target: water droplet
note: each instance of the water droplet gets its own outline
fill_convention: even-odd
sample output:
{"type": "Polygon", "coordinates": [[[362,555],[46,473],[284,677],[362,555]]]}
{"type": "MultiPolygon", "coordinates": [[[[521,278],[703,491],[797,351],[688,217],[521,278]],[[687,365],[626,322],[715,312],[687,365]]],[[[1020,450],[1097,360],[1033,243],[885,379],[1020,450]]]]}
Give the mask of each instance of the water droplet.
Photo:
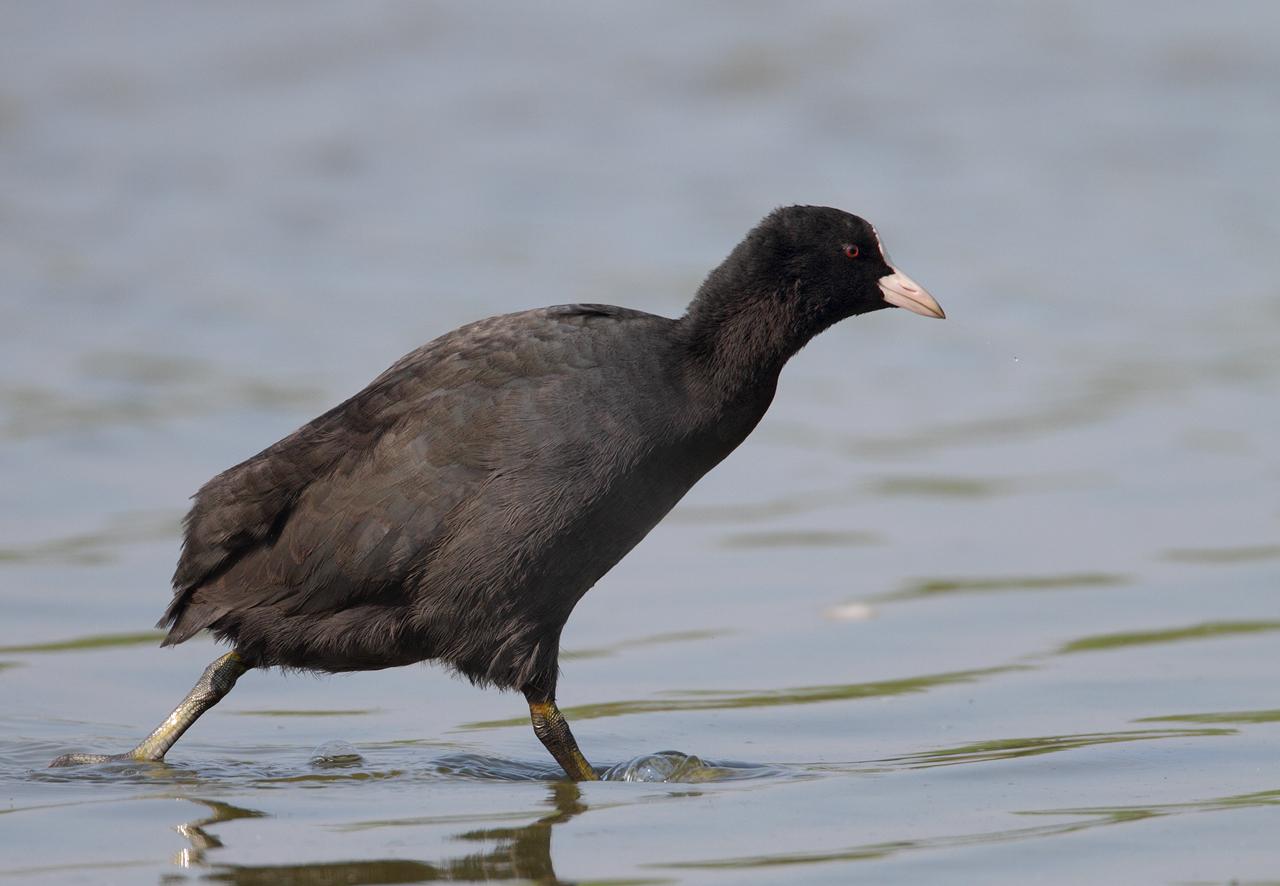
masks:
{"type": "Polygon", "coordinates": [[[693,777],[697,771],[706,768],[702,760],[696,756],[683,754],[677,751],[662,751],[652,754],[643,755],[610,768],[603,776],[604,780],[615,781],[660,783],[699,780],[693,777]]]}
{"type": "Polygon", "coordinates": [[[332,740],[321,745],[312,752],[309,763],[313,766],[319,768],[343,768],[356,766],[364,762],[362,757],[350,743],[340,740],[332,740]]]}

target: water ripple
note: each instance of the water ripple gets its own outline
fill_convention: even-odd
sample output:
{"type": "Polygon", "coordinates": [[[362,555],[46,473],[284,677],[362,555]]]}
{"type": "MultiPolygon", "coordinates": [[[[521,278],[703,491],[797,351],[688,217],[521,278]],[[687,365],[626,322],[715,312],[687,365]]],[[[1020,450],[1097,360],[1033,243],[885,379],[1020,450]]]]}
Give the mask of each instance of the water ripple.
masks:
{"type": "Polygon", "coordinates": [[[1223,728],[1202,728],[1198,729],[1156,729],[997,739],[893,757],[880,761],[897,767],[913,769],[1002,760],[1041,755],[1099,745],[1140,741],[1233,735],[1236,730],[1223,728]]]}
{"type": "Polygon", "coordinates": [[[1280,621],[1242,621],[1207,622],[1185,627],[1158,630],[1120,632],[1084,637],[1065,644],[1057,651],[1062,654],[1177,642],[1266,632],[1280,630],[1280,621]]]}
{"type": "MultiPolygon", "coordinates": [[[[670,692],[675,698],[627,700],[580,705],[563,709],[564,716],[571,721],[649,713],[768,707],[810,704],[915,693],[946,685],[974,682],[990,676],[1028,669],[1025,665],[1001,666],[862,683],[821,685],[756,691],[684,690],[670,692]]],[[[468,730],[521,726],[527,726],[527,719],[523,717],[463,724],[459,729],[468,730]]]]}

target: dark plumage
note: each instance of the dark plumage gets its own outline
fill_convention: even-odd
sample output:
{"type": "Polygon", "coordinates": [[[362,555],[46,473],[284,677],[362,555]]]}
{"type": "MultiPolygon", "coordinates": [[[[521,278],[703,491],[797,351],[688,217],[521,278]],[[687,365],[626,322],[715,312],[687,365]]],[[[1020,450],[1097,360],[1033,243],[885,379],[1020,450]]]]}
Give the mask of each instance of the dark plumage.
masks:
{"type": "Polygon", "coordinates": [[[258,454],[213,478],[199,490],[188,516],[172,601],[160,625],[170,628],[164,644],[180,643],[205,627],[234,647],[235,677],[248,668],[275,666],[326,671],[380,669],[434,658],[477,682],[525,691],[540,735],[574,777],[592,777],[553,704],[560,632],[576,602],[664,516],[698,479],[739,445],[765,414],[783,364],[815,335],[840,319],[894,305],[941,317],[935,301],[889,264],[872,226],[835,208],[789,207],[772,213],[708,276],[684,317],[676,320],[607,305],[566,305],[483,319],[446,334],[402,358],[359,393],[258,454]]]}

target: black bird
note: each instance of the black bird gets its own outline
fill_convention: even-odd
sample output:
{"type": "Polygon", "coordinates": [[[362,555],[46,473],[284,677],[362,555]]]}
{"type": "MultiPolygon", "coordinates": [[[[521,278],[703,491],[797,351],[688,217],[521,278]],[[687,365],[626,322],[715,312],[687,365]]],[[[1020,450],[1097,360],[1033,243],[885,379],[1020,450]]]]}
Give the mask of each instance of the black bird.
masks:
{"type": "Polygon", "coordinates": [[[829,207],[795,206],[772,211],[709,276],[679,320],[602,304],[563,305],[494,317],[463,326],[406,355],[354,396],[253,457],[216,476],[199,490],[189,513],[162,645],[181,643],[205,628],[234,649],[214,662],[171,716],[134,750],[116,756],[65,754],[53,766],[121,759],[156,760],[250,668],[273,667],[333,672],[379,669],[437,659],[477,684],[523,691],[535,733],[573,780],[596,779],[555,703],[560,633],[577,601],[655,526],[695,482],[739,445],[766,413],[784,363],[817,334],[841,319],[893,306],[941,319],[944,312],[926,291],[890,264],[874,227],[859,217],[829,207]]]}

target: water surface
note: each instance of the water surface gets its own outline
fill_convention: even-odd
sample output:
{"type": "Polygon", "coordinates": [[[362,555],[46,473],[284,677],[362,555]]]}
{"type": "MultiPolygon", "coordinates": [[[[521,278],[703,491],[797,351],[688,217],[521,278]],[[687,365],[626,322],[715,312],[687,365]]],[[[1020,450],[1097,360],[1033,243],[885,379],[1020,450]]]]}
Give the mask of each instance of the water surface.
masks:
{"type": "Polygon", "coordinates": [[[1280,817],[1280,497],[1280,283],[1280,9],[1269,3],[851,4],[565,4],[535,11],[443,3],[175,6],[137,3],[13,5],[0,33],[0,878],[21,882],[411,883],[443,880],[629,883],[1220,882],[1275,878],[1280,817]],[[707,270],[771,207],[796,201],[839,205],[873,218],[898,262],[948,309],[944,324],[890,311],[847,322],[817,339],[786,370],[774,408],[755,434],[583,600],[565,632],[561,702],[604,783],[567,785],[531,733],[519,697],[475,690],[430,665],[332,678],[252,673],[160,763],[45,770],[58,753],[124,750],[165,715],[219,650],[203,637],[162,652],[150,627],[165,606],[186,497],[203,482],[356,390],[403,352],[463,322],[496,312],[584,299],[678,314],[707,270]]]}

